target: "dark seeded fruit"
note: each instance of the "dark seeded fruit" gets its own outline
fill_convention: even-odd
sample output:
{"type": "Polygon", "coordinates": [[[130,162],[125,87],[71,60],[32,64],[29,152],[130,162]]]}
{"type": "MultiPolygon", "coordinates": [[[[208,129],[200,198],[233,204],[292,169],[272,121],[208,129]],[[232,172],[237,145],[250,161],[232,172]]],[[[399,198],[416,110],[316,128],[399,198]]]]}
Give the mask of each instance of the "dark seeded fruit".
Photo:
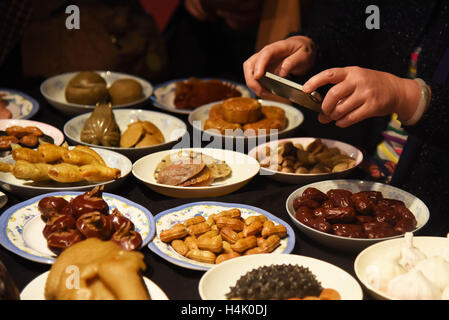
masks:
{"type": "Polygon", "coordinates": [[[262,300],[272,299],[283,300],[291,298],[303,298],[307,296],[319,296],[323,289],[320,282],[316,278],[316,276],[307,268],[299,265],[284,264],[278,265],[263,266],[252,270],[240,277],[235,286],[230,288],[230,292],[226,294],[226,299],[262,300]]]}

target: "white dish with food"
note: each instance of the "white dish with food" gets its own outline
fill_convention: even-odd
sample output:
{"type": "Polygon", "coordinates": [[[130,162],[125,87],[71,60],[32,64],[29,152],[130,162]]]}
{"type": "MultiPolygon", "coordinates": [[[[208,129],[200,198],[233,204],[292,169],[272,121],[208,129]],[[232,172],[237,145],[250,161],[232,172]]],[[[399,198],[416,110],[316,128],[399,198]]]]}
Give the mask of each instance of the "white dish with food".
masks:
{"type": "Polygon", "coordinates": [[[414,216],[416,220],[416,227],[413,232],[420,230],[428,221],[430,216],[429,210],[425,203],[415,196],[401,189],[388,185],[369,181],[353,180],[342,180],[331,180],[316,182],[303,186],[291,193],[286,202],[286,209],[292,221],[299,230],[312,239],[328,247],[346,251],[360,251],[369,246],[375,243],[386,240],[403,237],[403,234],[389,237],[379,238],[351,238],[332,234],[317,230],[304,224],[297,219],[295,210],[293,206],[294,201],[297,197],[301,196],[308,187],[315,188],[325,193],[332,189],[342,189],[350,191],[353,193],[361,191],[377,191],[381,192],[384,198],[394,199],[403,201],[406,207],[414,216]]]}
{"type": "Polygon", "coordinates": [[[77,144],[87,145],[91,147],[107,149],[123,154],[132,160],[136,160],[145,155],[170,148],[178,142],[187,132],[187,127],[183,121],[173,116],[163,113],[138,109],[121,109],[113,111],[114,116],[121,133],[123,134],[128,127],[128,125],[137,121],[150,121],[160,130],[164,137],[165,142],[159,144],[146,147],[132,147],[128,148],[120,147],[108,147],[90,144],[81,141],[81,134],[85,122],[90,117],[91,113],[82,114],[71,119],[64,126],[64,132],[70,142],[77,144]]]}
{"type": "MultiPolygon", "coordinates": [[[[54,181],[37,182],[29,180],[24,180],[16,178],[11,172],[0,172],[0,185],[5,191],[10,192],[20,197],[32,197],[40,194],[57,191],[86,191],[91,189],[97,185],[104,185],[105,191],[109,191],[120,186],[130,174],[132,170],[132,162],[125,156],[116,152],[104,149],[92,148],[95,151],[101,156],[107,166],[111,168],[115,168],[120,170],[120,177],[116,179],[97,183],[89,182],[61,183],[54,181]]],[[[10,154],[1,160],[3,162],[13,164],[15,162],[10,154]]],[[[74,147],[69,147],[70,149],[74,147]]]]}
{"type": "MultiPolygon", "coordinates": [[[[43,273],[34,279],[24,288],[20,294],[20,300],[45,300],[45,286],[50,271],[46,271],[48,272],[43,273]]],[[[169,299],[163,290],[156,284],[152,281],[146,277],[142,277],[152,300],[169,300],[169,299]]]]}
{"type": "Polygon", "coordinates": [[[323,288],[330,288],[336,290],[340,295],[342,300],[363,300],[363,294],[362,289],[356,280],[350,274],[336,266],[324,261],[309,257],[291,254],[260,254],[238,257],[227,261],[215,266],[206,272],[202,277],[199,283],[199,294],[203,300],[226,300],[226,295],[235,284],[239,278],[248,272],[259,267],[265,266],[285,264],[290,264],[302,266],[308,268],[316,277],[321,284],[323,288]]]}
{"type": "MultiPolygon", "coordinates": [[[[48,102],[51,105],[63,113],[71,115],[75,115],[92,111],[95,107],[95,105],[87,105],[71,103],[66,100],[65,93],[66,87],[69,82],[79,72],[70,72],[51,77],[47,79],[40,85],[40,90],[42,94],[48,102]]],[[[142,103],[149,99],[153,92],[153,86],[147,81],[141,78],[128,74],[110,71],[95,71],[103,78],[104,78],[108,87],[115,81],[120,79],[129,78],[138,82],[142,88],[143,97],[140,99],[126,104],[114,105],[113,108],[122,108],[134,106],[142,103]]]]}
{"type": "Polygon", "coordinates": [[[215,197],[225,195],[233,192],[241,188],[249,182],[259,171],[260,166],[256,160],[242,153],[222,149],[204,148],[190,148],[186,149],[175,149],[158,152],[146,156],[136,161],[133,166],[132,172],[135,177],[152,190],[167,196],[181,198],[215,197]],[[163,162],[168,157],[175,156],[181,152],[190,152],[199,153],[214,158],[214,161],[223,162],[227,165],[230,171],[226,177],[215,180],[209,185],[205,186],[190,186],[170,185],[161,183],[155,178],[155,174],[162,160],[163,162]]]}
{"type": "MultiPolygon", "coordinates": [[[[363,160],[363,153],[355,147],[349,144],[335,140],[319,138],[323,142],[321,143],[328,148],[336,148],[340,150],[342,154],[346,155],[354,159],[354,163],[351,167],[338,172],[316,173],[290,173],[272,169],[268,167],[261,166],[260,174],[266,176],[271,179],[284,183],[288,183],[302,185],[322,180],[340,179],[349,175],[358,167],[363,160]]],[[[308,137],[302,137],[298,138],[288,138],[269,142],[259,145],[248,152],[248,155],[258,160],[259,155],[266,153],[267,148],[268,148],[275,152],[277,148],[286,142],[290,142],[294,144],[299,144],[306,147],[318,138],[308,137]]]]}
{"type": "MultiPolygon", "coordinates": [[[[444,287],[435,289],[437,295],[431,300],[438,300],[444,292],[448,284],[449,274],[449,239],[442,237],[420,236],[410,236],[410,244],[405,240],[409,237],[384,241],[374,244],[360,252],[354,262],[354,270],[359,280],[368,292],[375,298],[381,300],[400,300],[400,298],[390,295],[388,290],[392,290],[391,294],[397,293],[405,296],[404,299],[411,299],[415,300],[422,299],[429,300],[432,299],[425,295],[430,294],[429,285],[437,287],[440,284],[444,287]],[[420,277],[424,276],[427,281],[425,281],[427,286],[423,287],[422,278],[413,280],[413,276],[410,270],[420,270],[420,277]],[[408,274],[410,277],[408,282],[404,276],[408,274]],[[389,289],[393,280],[396,283],[389,289]],[[436,284],[441,281],[445,283],[436,284]],[[410,296],[416,294],[415,298],[410,296]],[[439,273],[446,271],[444,274],[439,273]]],[[[446,289],[446,300],[448,297],[449,289],[446,289]]]]}
{"type": "Polygon", "coordinates": [[[53,144],[57,145],[61,145],[64,141],[64,135],[61,130],[51,125],[41,122],[32,120],[14,119],[0,119],[0,131],[5,131],[7,128],[15,126],[24,127],[36,127],[42,131],[46,135],[53,139],[53,144]]]}
{"type": "MultiPolygon", "coordinates": [[[[188,80],[189,79],[176,79],[160,84],[154,86],[154,90],[151,99],[154,106],[162,110],[180,114],[189,114],[195,109],[187,109],[177,108],[175,104],[175,93],[176,83],[188,80]]],[[[228,85],[233,86],[240,92],[242,97],[254,97],[254,93],[250,90],[244,85],[232,81],[221,79],[217,79],[228,85]]],[[[198,79],[201,80],[211,80],[209,79],[198,79]]]]}
{"type": "Polygon", "coordinates": [[[294,131],[301,125],[304,120],[304,116],[302,112],[293,106],[291,105],[275,101],[258,99],[257,101],[263,106],[271,106],[283,109],[285,113],[286,123],[285,127],[280,130],[272,130],[268,134],[248,135],[244,135],[242,130],[237,130],[235,134],[222,134],[217,130],[204,130],[204,123],[209,119],[211,108],[216,105],[224,101],[220,101],[204,105],[194,110],[189,116],[189,123],[192,125],[193,129],[199,131],[207,140],[220,139],[219,141],[224,138],[227,141],[232,142],[236,140],[239,141],[245,141],[249,144],[250,149],[259,143],[282,138],[288,137],[294,134],[294,131]]]}
{"type": "MultiPolygon", "coordinates": [[[[3,103],[6,110],[6,115],[10,116],[9,119],[30,119],[38,112],[39,108],[39,103],[35,99],[24,93],[16,90],[8,89],[4,88],[0,88],[0,105],[3,103]]],[[[4,112],[1,113],[5,116],[4,112]]]]}
{"type": "MultiPolygon", "coordinates": [[[[43,198],[49,196],[62,197],[67,201],[83,193],[79,192],[63,191],[65,192],[54,192],[37,196],[15,205],[7,209],[0,217],[0,244],[10,251],[28,260],[46,264],[53,264],[57,257],[54,252],[50,250],[47,244],[47,240],[42,233],[46,223],[41,219],[41,214],[38,208],[39,201],[43,198]]],[[[123,216],[131,220],[135,227],[135,229],[142,237],[142,247],[146,246],[154,236],[155,232],[154,218],[150,211],[142,206],[120,196],[103,192],[102,196],[110,208],[117,208],[123,216]]]]}
{"type": "Polygon", "coordinates": [[[169,229],[178,223],[182,223],[185,221],[198,215],[202,215],[206,220],[210,215],[219,213],[219,212],[232,209],[239,209],[241,213],[241,217],[244,219],[254,215],[263,215],[274,223],[284,225],[287,231],[287,236],[281,239],[280,245],[272,253],[289,253],[294,249],[295,243],[295,235],[292,228],[285,222],[272,214],[259,208],[247,205],[230,203],[216,202],[196,202],[177,207],[161,212],[155,216],[156,234],[153,240],[148,246],[150,250],[164,259],[176,265],[193,270],[208,270],[216,264],[207,263],[194,260],[181,255],[174,250],[170,243],[165,243],[160,239],[160,235],[163,230],[169,229]]]}

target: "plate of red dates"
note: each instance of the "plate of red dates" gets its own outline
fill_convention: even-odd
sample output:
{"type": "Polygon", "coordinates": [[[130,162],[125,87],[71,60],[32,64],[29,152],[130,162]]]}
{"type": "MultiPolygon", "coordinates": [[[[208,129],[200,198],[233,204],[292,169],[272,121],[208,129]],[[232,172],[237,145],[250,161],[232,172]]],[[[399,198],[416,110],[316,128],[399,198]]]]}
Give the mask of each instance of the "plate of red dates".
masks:
{"type": "Polygon", "coordinates": [[[150,211],[142,206],[120,196],[104,192],[100,186],[86,192],[75,192],[71,191],[57,192],[40,195],[15,205],[6,210],[0,217],[0,244],[12,252],[29,260],[47,264],[52,264],[60,253],[66,248],[73,244],[86,238],[93,237],[116,242],[126,250],[139,250],[148,244],[155,234],[154,218],[150,211]]]}
{"type": "Polygon", "coordinates": [[[312,239],[325,245],[337,249],[353,251],[359,251],[375,243],[385,240],[401,237],[407,232],[415,232],[422,228],[427,222],[430,214],[427,206],[419,199],[413,195],[396,187],[376,182],[355,180],[327,180],[306,185],[293,192],[288,198],[286,204],[287,212],[297,228],[312,239]]]}

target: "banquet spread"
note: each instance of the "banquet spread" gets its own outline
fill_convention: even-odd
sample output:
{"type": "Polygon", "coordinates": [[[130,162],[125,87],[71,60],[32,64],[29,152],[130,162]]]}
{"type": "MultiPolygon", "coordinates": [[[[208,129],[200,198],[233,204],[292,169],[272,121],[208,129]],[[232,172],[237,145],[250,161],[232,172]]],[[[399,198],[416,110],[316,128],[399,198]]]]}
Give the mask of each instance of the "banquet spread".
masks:
{"type": "Polygon", "coordinates": [[[207,219],[202,215],[198,215],[182,222],[176,223],[173,227],[161,231],[159,237],[162,242],[167,243],[179,254],[189,259],[205,263],[213,264],[217,264],[230,259],[244,255],[270,253],[274,251],[281,243],[281,239],[287,237],[287,231],[286,227],[280,224],[276,224],[263,215],[253,215],[246,218],[242,218],[240,209],[235,208],[209,215],[207,219]]]}
{"type": "Polygon", "coordinates": [[[209,112],[209,117],[204,124],[204,130],[214,130],[224,134],[232,134],[240,132],[248,136],[268,134],[273,130],[281,131],[287,126],[287,120],[285,112],[282,108],[274,106],[262,106],[258,100],[251,98],[241,97],[227,99],[212,106],[209,112]]]}
{"type": "Polygon", "coordinates": [[[427,254],[413,244],[413,233],[406,233],[402,245],[397,249],[386,252],[382,258],[367,266],[365,271],[368,283],[374,288],[394,299],[407,300],[445,300],[449,299],[449,237],[446,246],[441,248],[432,254],[427,254]]]}
{"type": "Polygon", "coordinates": [[[59,146],[52,144],[46,143],[39,145],[37,149],[25,148],[20,147],[16,148],[12,151],[12,157],[15,163],[0,162],[0,171],[5,172],[9,172],[14,175],[17,179],[30,180],[37,182],[54,181],[59,183],[92,182],[103,182],[113,180],[119,178],[122,172],[118,169],[109,167],[96,151],[86,146],[77,146],[70,150],[67,145],[59,146]]]}
{"type": "Polygon", "coordinates": [[[146,268],[142,253],[135,251],[127,251],[111,241],[103,241],[97,238],[90,238],[79,242],[64,251],[56,260],[50,270],[45,286],[45,299],[50,300],[150,300],[151,296],[143,280],[142,273],[146,268]]]}
{"type": "Polygon", "coordinates": [[[95,105],[98,103],[106,103],[110,102],[114,105],[118,105],[130,103],[139,100],[143,97],[142,87],[138,81],[128,78],[119,79],[114,81],[108,89],[106,80],[97,73],[92,71],[83,71],[76,74],[68,83],[65,89],[65,97],[68,102],[77,104],[88,105],[95,105]]]}
{"type": "Polygon", "coordinates": [[[138,120],[129,124],[126,130],[122,134],[116,121],[111,104],[98,104],[84,124],[80,134],[80,140],[85,143],[109,147],[137,148],[155,145],[165,142],[165,138],[159,128],[149,121],[138,120]]]}
{"type": "Polygon", "coordinates": [[[102,196],[103,187],[98,186],[89,191],[74,197],[68,201],[61,197],[53,196],[48,196],[41,199],[38,204],[38,209],[41,215],[41,219],[45,222],[45,226],[42,232],[47,242],[48,247],[57,254],[62,252],[76,243],[88,238],[98,238],[104,240],[109,240],[116,243],[123,249],[128,251],[140,248],[142,241],[142,237],[135,229],[134,225],[131,220],[127,218],[116,208],[110,210],[109,206],[102,196]]]}
{"type": "Polygon", "coordinates": [[[343,171],[354,167],[355,163],[355,159],[350,156],[343,153],[340,149],[335,147],[331,148],[327,147],[320,139],[316,139],[305,146],[298,143],[295,144],[289,141],[280,143],[277,147],[273,148],[267,147],[257,152],[257,159],[262,167],[285,173],[308,174],[317,174],[343,171]]]}
{"type": "Polygon", "coordinates": [[[299,265],[285,264],[273,264],[253,269],[240,277],[235,284],[226,295],[226,299],[263,300],[271,299],[280,300],[340,300],[340,296],[338,292],[332,289],[324,289],[313,273],[307,268],[299,265]]]}
{"type": "Polygon", "coordinates": [[[179,81],[175,83],[174,98],[174,104],[176,108],[192,110],[205,104],[230,98],[241,96],[240,91],[232,84],[217,79],[201,80],[193,77],[183,81],[179,81]]]}
{"type": "Polygon", "coordinates": [[[163,158],[157,166],[154,173],[154,177],[157,182],[158,183],[175,186],[190,187],[210,186],[214,181],[222,181],[226,179],[231,175],[232,171],[231,167],[224,161],[218,160],[211,156],[192,151],[179,151],[179,152],[171,154],[163,158]]]}
{"type": "Polygon", "coordinates": [[[325,193],[313,187],[309,187],[299,196],[294,200],[293,205],[296,212],[296,219],[307,226],[323,232],[333,234],[337,236],[353,238],[367,238],[372,239],[388,237],[399,235],[414,230],[417,225],[417,221],[413,213],[405,206],[404,202],[394,199],[384,198],[382,193],[378,191],[362,191],[354,193],[348,190],[340,189],[333,189],[329,190],[325,193]]]}

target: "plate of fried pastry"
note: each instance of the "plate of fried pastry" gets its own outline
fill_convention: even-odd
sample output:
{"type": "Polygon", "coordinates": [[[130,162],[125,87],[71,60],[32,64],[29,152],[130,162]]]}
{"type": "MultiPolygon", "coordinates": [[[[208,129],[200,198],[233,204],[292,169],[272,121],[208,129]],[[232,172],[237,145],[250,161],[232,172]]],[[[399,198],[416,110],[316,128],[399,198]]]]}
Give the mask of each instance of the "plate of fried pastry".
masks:
{"type": "Polygon", "coordinates": [[[65,143],[60,146],[54,144],[42,143],[36,148],[16,147],[11,154],[1,159],[0,164],[0,186],[5,190],[21,197],[29,197],[44,193],[56,191],[86,191],[97,185],[104,185],[107,191],[120,186],[131,173],[132,165],[131,161],[123,155],[116,152],[104,149],[92,148],[83,145],[69,146],[65,143]]]}
{"type": "Polygon", "coordinates": [[[195,202],[164,211],[155,216],[156,234],[153,240],[149,245],[150,250],[173,264],[193,270],[207,270],[216,265],[228,260],[247,255],[256,255],[266,253],[289,253],[293,250],[295,243],[295,235],[292,228],[287,223],[270,213],[257,207],[241,204],[218,202],[195,202]]]}
{"type": "Polygon", "coordinates": [[[212,138],[239,139],[253,139],[270,138],[270,140],[286,137],[290,135],[300,126],[304,119],[302,112],[290,105],[275,101],[257,99],[245,97],[235,97],[224,100],[207,104],[196,109],[189,115],[189,122],[193,128],[200,131],[204,136],[212,138]]]}
{"type": "Polygon", "coordinates": [[[233,97],[254,97],[254,94],[244,85],[229,80],[209,78],[203,79],[192,77],[191,78],[174,80],[160,84],[155,86],[151,99],[154,106],[163,110],[181,114],[189,114],[195,109],[201,106],[215,101],[219,101],[233,97]]]}
{"type": "Polygon", "coordinates": [[[244,154],[224,149],[204,148],[187,148],[162,151],[145,156],[134,163],[132,172],[135,177],[152,190],[167,196],[179,198],[214,197],[231,193],[239,189],[248,183],[259,171],[260,166],[256,160],[244,154]]]}

